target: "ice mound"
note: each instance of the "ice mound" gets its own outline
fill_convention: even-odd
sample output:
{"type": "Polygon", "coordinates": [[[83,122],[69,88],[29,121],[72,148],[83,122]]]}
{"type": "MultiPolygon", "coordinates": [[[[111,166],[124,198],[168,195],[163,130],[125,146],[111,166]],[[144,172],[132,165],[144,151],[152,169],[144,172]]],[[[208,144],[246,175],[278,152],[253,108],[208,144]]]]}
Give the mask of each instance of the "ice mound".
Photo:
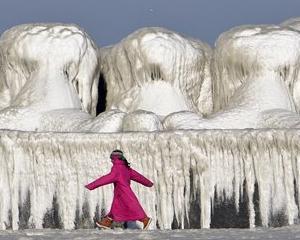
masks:
{"type": "Polygon", "coordinates": [[[139,109],[153,112],[158,115],[165,116],[171,113],[186,110],[198,112],[210,113],[212,105],[209,70],[209,65],[211,54],[211,50],[209,46],[198,40],[188,38],[163,28],[144,28],[134,32],[117,44],[108,48],[104,49],[102,67],[102,71],[107,83],[107,109],[117,108],[125,112],[130,112],[139,109]]]}
{"type": "MultiPolygon", "coordinates": [[[[1,128],[24,130],[44,130],[41,123],[41,119],[46,112],[59,109],[76,109],[90,114],[94,116],[98,98],[99,65],[97,51],[97,47],[86,33],[76,25],[58,24],[28,24],[14,27],[1,34],[0,43],[0,109],[0,122],[1,128]]],[[[77,115],[84,115],[82,112],[77,115]]],[[[50,118],[52,114],[47,114],[50,118]]]]}
{"type": "Polygon", "coordinates": [[[173,124],[172,129],[180,128],[183,129],[226,129],[236,128],[240,129],[247,128],[284,127],[295,127],[300,121],[300,117],[297,122],[295,119],[299,117],[298,113],[299,109],[299,79],[300,39],[300,32],[290,27],[270,25],[259,25],[257,26],[243,26],[234,28],[222,34],[217,40],[211,63],[211,69],[213,96],[213,107],[214,113],[205,118],[199,118],[199,120],[190,122],[186,119],[186,124],[182,124],[182,119],[179,125],[173,124]]]}
{"type": "Polygon", "coordinates": [[[194,124],[196,127],[200,120],[201,122],[203,118],[204,117],[200,114],[194,113],[195,112],[185,111],[179,111],[181,112],[177,112],[170,114],[164,118],[163,123],[164,128],[167,129],[185,129],[186,126],[189,130],[194,124]]]}
{"type": "Polygon", "coordinates": [[[142,110],[137,110],[126,115],[123,121],[123,131],[159,131],[163,130],[162,124],[160,120],[156,114],[142,110]]]}
{"type": "Polygon", "coordinates": [[[44,131],[69,132],[118,132],[122,131],[123,119],[127,114],[118,110],[114,110],[106,111],[96,116],[98,117],[93,117],[85,112],[74,109],[62,109],[60,110],[55,110],[44,113],[41,119],[40,124],[40,128],[44,131]]]}

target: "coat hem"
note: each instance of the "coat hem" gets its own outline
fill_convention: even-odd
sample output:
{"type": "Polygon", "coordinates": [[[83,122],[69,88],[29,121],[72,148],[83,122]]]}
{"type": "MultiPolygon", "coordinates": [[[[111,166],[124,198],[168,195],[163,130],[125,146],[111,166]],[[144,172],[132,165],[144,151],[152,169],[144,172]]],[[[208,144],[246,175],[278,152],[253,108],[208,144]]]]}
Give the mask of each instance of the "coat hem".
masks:
{"type": "Polygon", "coordinates": [[[112,215],[106,215],[109,217],[113,219],[113,221],[120,222],[132,221],[136,221],[144,219],[144,218],[148,216],[145,215],[141,217],[131,218],[117,218],[110,216],[112,215]]]}

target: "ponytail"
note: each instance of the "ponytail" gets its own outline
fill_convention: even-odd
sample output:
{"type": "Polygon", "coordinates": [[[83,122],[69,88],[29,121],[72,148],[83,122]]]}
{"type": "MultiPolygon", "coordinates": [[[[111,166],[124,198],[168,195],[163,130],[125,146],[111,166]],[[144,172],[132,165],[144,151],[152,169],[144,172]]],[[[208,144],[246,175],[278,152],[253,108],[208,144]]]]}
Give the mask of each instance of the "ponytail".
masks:
{"type": "Polygon", "coordinates": [[[125,164],[127,168],[130,168],[130,164],[124,156],[123,155],[119,158],[123,161],[124,161],[125,164]]]}

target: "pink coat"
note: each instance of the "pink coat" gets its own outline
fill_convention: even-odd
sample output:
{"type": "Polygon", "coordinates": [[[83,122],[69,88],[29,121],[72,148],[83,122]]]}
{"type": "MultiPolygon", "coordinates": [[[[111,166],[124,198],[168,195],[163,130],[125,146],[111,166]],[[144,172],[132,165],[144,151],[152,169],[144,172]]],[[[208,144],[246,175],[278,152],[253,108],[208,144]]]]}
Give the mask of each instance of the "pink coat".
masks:
{"type": "Polygon", "coordinates": [[[124,161],[117,159],[112,160],[113,165],[109,174],[105,175],[86,185],[85,187],[91,190],[107,184],[114,183],[114,195],[112,204],[110,212],[106,215],[116,221],[130,221],[141,220],[147,216],[130,186],[130,180],[132,180],[149,187],[153,186],[153,183],[142,175],[133,169],[129,168],[125,165],[124,161]]]}

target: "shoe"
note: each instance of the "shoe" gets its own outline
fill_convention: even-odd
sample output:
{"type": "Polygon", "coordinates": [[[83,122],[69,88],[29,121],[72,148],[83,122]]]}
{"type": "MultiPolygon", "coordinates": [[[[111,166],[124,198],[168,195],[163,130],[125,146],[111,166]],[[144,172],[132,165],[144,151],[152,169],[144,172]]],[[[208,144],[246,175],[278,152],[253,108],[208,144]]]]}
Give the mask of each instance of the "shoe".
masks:
{"type": "Polygon", "coordinates": [[[152,220],[152,218],[146,217],[140,221],[143,223],[143,230],[147,230],[152,220]]]}
{"type": "Polygon", "coordinates": [[[109,229],[111,229],[111,224],[112,226],[113,221],[112,219],[108,217],[104,217],[100,222],[96,221],[96,225],[100,228],[109,229]]]}

